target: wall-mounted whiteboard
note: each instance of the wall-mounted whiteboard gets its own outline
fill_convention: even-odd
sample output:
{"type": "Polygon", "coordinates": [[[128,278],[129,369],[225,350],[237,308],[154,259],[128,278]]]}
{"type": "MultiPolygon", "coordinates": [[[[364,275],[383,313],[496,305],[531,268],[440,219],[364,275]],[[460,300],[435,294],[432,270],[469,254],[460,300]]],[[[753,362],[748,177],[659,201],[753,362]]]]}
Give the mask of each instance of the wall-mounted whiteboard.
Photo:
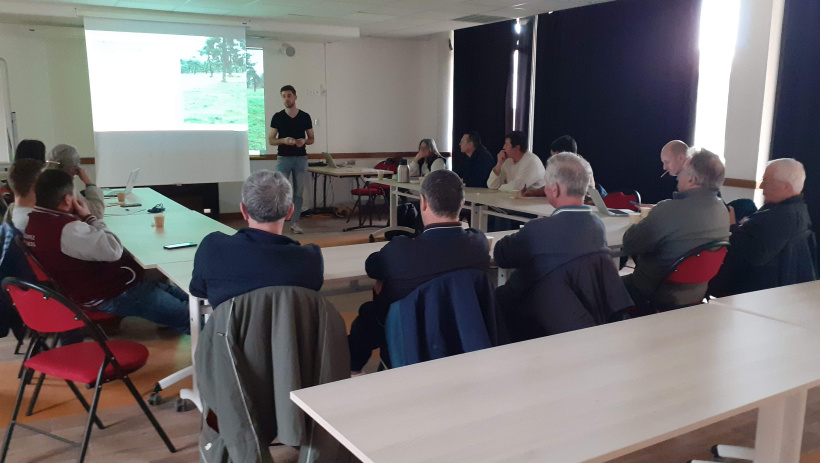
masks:
{"type": "Polygon", "coordinates": [[[0,142],[0,163],[9,163],[11,159],[14,148],[14,132],[12,124],[10,97],[10,91],[8,75],[8,66],[5,59],[0,58],[0,126],[3,130],[3,138],[0,142]]]}

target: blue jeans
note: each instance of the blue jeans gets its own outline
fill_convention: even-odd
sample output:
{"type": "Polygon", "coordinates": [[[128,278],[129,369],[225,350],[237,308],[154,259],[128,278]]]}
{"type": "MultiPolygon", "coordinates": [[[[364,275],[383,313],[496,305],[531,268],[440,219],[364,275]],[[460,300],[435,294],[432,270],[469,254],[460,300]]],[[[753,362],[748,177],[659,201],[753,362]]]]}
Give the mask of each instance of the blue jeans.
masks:
{"type": "Polygon", "coordinates": [[[307,156],[279,156],[277,162],[276,170],[281,173],[290,180],[293,188],[293,196],[294,212],[291,221],[295,224],[299,222],[303,201],[303,191],[307,178],[308,161],[307,156]]]}
{"type": "Polygon", "coordinates": [[[115,298],[105,302],[99,306],[99,310],[119,316],[137,316],[161,325],[166,325],[178,332],[190,334],[189,307],[189,297],[185,292],[175,286],[152,280],[145,280],[130,288],[115,298]]]}

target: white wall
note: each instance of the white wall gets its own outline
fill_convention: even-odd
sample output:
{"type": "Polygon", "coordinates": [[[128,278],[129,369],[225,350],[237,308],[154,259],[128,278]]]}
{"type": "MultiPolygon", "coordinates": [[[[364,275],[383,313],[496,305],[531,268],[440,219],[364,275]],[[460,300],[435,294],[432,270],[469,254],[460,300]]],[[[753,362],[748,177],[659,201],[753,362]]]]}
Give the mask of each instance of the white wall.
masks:
{"type": "MultiPolygon", "coordinates": [[[[335,153],[404,152],[415,151],[421,138],[435,138],[442,151],[450,146],[451,131],[448,119],[452,92],[452,55],[447,42],[450,34],[437,34],[421,40],[363,38],[335,43],[287,42],[297,50],[295,56],[289,57],[280,52],[281,42],[272,40],[249,40],[248,45],[264,48],[265,82],[265,103],[267,120],[283,108],[278,89],[289,83],[297,89],[297,106],[310,114],[314,122],[315,144],[307,148],[309,153],[335,153]],[[449,101],[442,103],[441,98],[448,95],[449,101]]],[[[329,184],[328,203],[349,204],[355,200],[349,193],[356,183],[349,179],[333,179],[329,184]]],[[[220,183],[220,212],[238,212],[241,183],[220,183]]],[[[275,161],[251,161],[251,171],[275,168],[275,161]]],[[[313,190],[311,181],[305,188],[305,208],[312,207],[313,190]]],[[[356,165],[373,167],[380,159],[356,159],[356,165]]],[[[268,152],[275,153],[275,147],[268,152]]]]}
{"type": "Polygon", "coordinates": [[[11,93],[11,109],[16,112],[19,139],[33,138],[42,140],[49,149],[60,142],[75,145],[83,156],[91,157],[95,155],[91,114],[90,95],[84,37],[82,29],[73,28],[0,24],[0,57],[7,59],[9,70],[9,85],[11,93]]]}

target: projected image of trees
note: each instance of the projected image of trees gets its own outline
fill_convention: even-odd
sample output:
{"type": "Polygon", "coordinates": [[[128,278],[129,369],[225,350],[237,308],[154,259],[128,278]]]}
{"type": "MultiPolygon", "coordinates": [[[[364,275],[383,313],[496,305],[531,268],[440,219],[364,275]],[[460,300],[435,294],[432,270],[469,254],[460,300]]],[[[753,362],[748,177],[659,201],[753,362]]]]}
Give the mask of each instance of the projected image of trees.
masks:
{"type": "Polygon", "coordinates": [[[188,124],[248,124],[250,150],[265,150],[265,128],[263,75],[256,70],[261,68],[261,54],[254,55],[248,51],[244,40],[216,37],[210,37],[205,40],[203,47],[190,58],[180,60],[181,66],[184,122],[188,124]],[[254,135],[261,130],[261,136],[254,135]]]}

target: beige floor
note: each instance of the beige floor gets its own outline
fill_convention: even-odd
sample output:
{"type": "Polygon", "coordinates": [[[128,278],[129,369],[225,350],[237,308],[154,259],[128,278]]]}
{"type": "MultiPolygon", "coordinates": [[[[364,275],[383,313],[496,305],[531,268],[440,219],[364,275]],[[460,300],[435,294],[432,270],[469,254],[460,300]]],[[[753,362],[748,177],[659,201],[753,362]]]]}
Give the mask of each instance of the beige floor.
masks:
{"type": "MultiPolygon", "coordinates": [[[[93,431],[88,462],[154,462],[173,463],[198,461],[197,442],[200,419],[198,412],[175,413],[173,396],[180,387],[189,387],[189,380],[163,393],[172,399],[153,409],[180,452],[169,454],[124,387],[118,384],[106,385],[102,396],[100,417],[109,428],[93,431]]],[[[752,411],[615,460],[619,463],[654,463],[683,462],[693,458],[712,459],[708,449],[715,443],[749,445],[753,443],[756,414],[752,411]]],[[[131,377],[145,397],[158,379],[190,363],[190,345],[188,336],[173,336],[148,322],[135,319],[126,319],[116,337],[140,341],[148,346],[151,356],[146,366],[131,377]]],[[[47,380],[35,414],[25,420],[70,439],[78,439],[85,419],[84,412],[63,382],[47,380]]],[[[19,428],[15,433],[8,462],[56,462],[71,461],[75,458],[76,450],[58,442],[19,428]]],[[[0,427],[7,426],[18,384],[16,376],[21,357],[11,354],[15,343],[11,338],[0,339],[0,427]]],[[[295,237],[303,242],[322,242],[328,244],[346,244],[350,240],[368,241],[369,230],[341,234],[340,229],[347,225],[342,220],[319,216],[301,221],[307,233],[295,237]]],[[[820,462],[820,389],[810,391],[803,445],[806,455],[802,462],[820,462]]],[[[346,287],[326,287],[328,298],[342,314],[349,326],[360,304],[371,297],[368,288],[352,292],[346,287]]],[[[298,454],[291,448],[275,447],[272,451],[276,462],[295,462],[298,454]]],[[[374,374],[377,364],[375,355],[365,370],[374,374]]],[[[88,398],[92,391],[83,391],[88,398]]]]}

